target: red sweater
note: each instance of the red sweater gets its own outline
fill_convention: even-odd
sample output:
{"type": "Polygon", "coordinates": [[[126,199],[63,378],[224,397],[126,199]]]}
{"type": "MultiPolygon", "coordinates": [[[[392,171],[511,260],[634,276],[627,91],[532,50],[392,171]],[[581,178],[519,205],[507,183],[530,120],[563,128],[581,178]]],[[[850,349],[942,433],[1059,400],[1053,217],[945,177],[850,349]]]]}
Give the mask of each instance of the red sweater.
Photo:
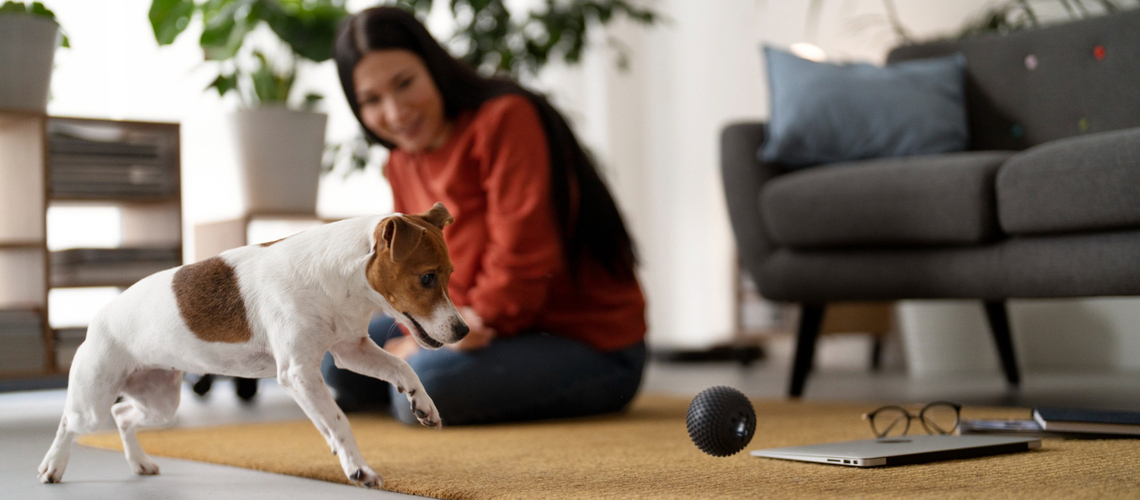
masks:
{"type": "Polygon", "coordinates": [[[644,297],[637,281],[616,281],[598,264],[585,257],[576,287],[567,272],[549,192],[549,156],[545,134],[535,107],[524,96],[508,95],[489,100],[476,111],[463,112],[453,121],[453,128],[445,144],[436,150],[414,153],[394,149],[384,170],[393,191],[395,210],[402,213],[422,213],[440,200],[456,220],[443,230],[455,269],[448,290],[456,306],[471,306],[500,336],[509,337],[530,329],[576,339],[604,352],[619,350],[643,340],[646,330],[644,297]]]}

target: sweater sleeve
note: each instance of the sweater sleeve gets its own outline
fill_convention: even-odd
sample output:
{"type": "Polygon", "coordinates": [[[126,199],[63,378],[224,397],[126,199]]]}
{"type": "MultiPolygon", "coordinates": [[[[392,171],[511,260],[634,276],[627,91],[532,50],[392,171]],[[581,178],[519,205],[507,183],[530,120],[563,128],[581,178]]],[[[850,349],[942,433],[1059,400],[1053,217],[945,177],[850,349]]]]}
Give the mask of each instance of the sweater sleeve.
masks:
{"type": "Polygon", "coordinates": [[[547,298],[552,277],[562,265],[561,245],[549,196],[549,159],[545,134],[535,107],[525,97],[513,97],[499,100],[495,109],[488,110],[480,151],[480,176],[487,199],[487,220],[488,242],[481,260],[481,269],[468,296],[472,306],[487,324],[505,336],[510,336],[534,324],[547,298]]]}

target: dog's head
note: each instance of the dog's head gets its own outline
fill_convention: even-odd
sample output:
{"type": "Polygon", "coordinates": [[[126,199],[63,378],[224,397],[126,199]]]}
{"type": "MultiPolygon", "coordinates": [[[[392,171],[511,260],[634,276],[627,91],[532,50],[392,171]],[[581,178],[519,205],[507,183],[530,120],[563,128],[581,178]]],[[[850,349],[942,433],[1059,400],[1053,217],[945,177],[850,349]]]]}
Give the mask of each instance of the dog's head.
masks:
{"type": "Polygon", "coordinates": [[[470,331],[450,299],[447,289],[453,268],[441,229],[454,221],[442,203],[436,203],[428,212],[417,215],[396,215],[382,219],[374,230],[373,253],[366,270],[369,285],[384,297],[397,321],[406,326],[420,345],[432,349],[461,340],[470,331]]]}

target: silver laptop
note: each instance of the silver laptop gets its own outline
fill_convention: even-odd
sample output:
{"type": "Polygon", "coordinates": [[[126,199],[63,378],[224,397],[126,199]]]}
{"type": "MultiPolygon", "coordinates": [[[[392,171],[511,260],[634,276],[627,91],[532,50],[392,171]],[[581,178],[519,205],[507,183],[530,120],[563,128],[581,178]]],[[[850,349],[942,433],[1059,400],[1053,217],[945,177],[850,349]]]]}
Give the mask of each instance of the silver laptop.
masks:
{"type": "Polygon", "coordinates": [[[1041,439],[1021,437],[986,435],[917,435],[790,447],[756,450],[751,452],[752,456],[858,467],[870,467],[900,465],[943,460],[968,458],[1032,450],[1041,447],[1041,439]]]}

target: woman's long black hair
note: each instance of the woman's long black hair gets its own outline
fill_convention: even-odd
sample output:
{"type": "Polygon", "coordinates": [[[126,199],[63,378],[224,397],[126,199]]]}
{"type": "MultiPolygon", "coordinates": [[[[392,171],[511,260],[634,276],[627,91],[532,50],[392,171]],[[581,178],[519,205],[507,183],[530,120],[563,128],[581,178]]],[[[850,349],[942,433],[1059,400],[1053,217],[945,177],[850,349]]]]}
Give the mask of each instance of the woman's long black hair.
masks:
{"type": "MultiPolygon", "coordinates": [[[[346,19],[338,29],[335,48],[335,57],[341,82],[351,108],[359,122],[361,117],[353,81],[353,71],[359,61],[370,51],[385,49],[405,49],[421,57],[441,94],[445,117],[453,119],[465,110],[474,110],[490,99],[507,94],[524,95],[536,108],[545,131],[549,150],[550,176],[550,192],[569,271],[575,277],[584,255],[588,255],[617,278],[632,279],[636,260],[635,248],[611,194],[600,177],[592,160],[582,147],[563,117],[545,98],[508,79],[482,77],[469,66],[450,55],[411,13],[395,7],[378,7],[363,11],[346,19]]],[[[374,134],[361,122],[366,138],[391,150],[396,146],[374,134]]]]}

